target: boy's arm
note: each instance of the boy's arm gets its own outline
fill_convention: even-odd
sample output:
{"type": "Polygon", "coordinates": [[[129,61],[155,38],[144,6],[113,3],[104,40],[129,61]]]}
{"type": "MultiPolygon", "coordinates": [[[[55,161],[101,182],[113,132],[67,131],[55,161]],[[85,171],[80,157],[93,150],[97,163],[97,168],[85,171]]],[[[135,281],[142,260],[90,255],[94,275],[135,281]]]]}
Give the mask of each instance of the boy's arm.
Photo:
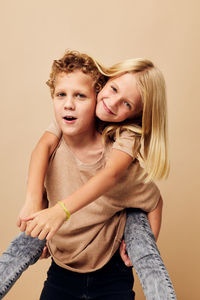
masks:
{"type": "Polygon", "coordinates": [[[148,220],[152,231],[154,235],[156,241],[157,241],[159,234],[161,226],[162,218],[162,214],[163,200],[161,196],[160,197],[159,201],[155,209],[147,214],[148,220]]]}
{"type": "MultiPolygon", "coordinates": [[[[105,193],[116,184],[124,172],[126,170],[133,160],[133,158],[128,154],[122,151],[117,149],[113,149],[111,153],[110,157],[105,167],[101,170],[93,177],[79,189],[75,192],[62,201],[69,212],[72,214],[93,201],[105,193]]],[[[66,219],[66,214],[64,210],[60,205],[61,204],[56,204],[55,206],[46,210],[37,213],[33,215],[28,218],[24,218],[24,221],[34,220],[28,223],[26,233],[34,237],[38,236],[40,240],[41,239],[47,238],[47,240],[51,239],[52,237],[64,222],[66,219]]]]}
{"type": "Polygon", "coordinates": [[[22,218],[44,208],[43,202],[44,184],[44,180],[48,164],[49,158],[52,153],[57,145],[59,141],[58,137],[51,133],[46,131],[42,136],[33,151],[31,157],[28,174],[28,178],[26,196],[26,201],[19,214],[17,222],[17,227],[18,225],[23,232],[26,226],[24,222],[22,222],[22,218]]]}

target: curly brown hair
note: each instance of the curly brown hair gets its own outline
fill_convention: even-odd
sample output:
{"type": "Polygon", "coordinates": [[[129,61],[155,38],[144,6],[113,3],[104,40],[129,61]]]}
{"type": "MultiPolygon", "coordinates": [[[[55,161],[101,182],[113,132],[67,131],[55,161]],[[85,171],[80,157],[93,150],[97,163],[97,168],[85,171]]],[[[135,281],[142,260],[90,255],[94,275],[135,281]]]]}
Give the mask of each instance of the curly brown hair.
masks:
{"type": "Polygon", "coordinates": [[[45,83],[50,87],[50,92],[53,99],[55,88],[55,84],[56,76],[60,73],[62,72],[69,73],[73,72],[75,70],[80,70],[84,73],[90,76],[94,81],[94,86],[96,93],[98,93],[104,85],[106,81],[106,76],[101,74],[98,68],[94,59],[86,54],[81,53],[77,51],[67,50],[63,57],[62,58],[58,60],[54,60],[51,71],[49,80],[45,83]]]}

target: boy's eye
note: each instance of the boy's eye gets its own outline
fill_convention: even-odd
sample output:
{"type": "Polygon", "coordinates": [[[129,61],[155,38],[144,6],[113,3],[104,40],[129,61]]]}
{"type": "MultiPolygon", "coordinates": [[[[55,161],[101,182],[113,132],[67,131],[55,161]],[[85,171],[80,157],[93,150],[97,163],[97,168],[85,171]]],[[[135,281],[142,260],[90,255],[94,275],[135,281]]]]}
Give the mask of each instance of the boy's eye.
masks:
{"type": "Polygon", "coordinates": [[[124,100],[124,105],[130,109],[132,108],[129,102],[125,101],[124,100]]]}
{"type": "Polygon", "coordinates": [[[117,92],[117,88],[115,88],[115,87],[111,85],[111,89],[115,92],[117,92]]]}
{"type": "Polygon", "coordinates": [[[78,98],[82,99],[86,98],[86,95],[81,93],[77,93],[76,96],[78,98]]]}

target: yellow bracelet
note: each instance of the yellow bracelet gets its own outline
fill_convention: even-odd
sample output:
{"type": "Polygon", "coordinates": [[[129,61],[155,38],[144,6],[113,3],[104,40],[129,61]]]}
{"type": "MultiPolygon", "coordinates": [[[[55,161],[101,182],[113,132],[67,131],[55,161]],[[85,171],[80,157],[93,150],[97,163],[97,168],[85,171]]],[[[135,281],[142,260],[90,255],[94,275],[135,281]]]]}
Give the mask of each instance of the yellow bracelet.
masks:
{"type": "Polygon", "coordinates": [[[60,204],[64,210],[66,214],[66,221],[70,218],[71,214],[70,213],[65,206],[65,205],[62,201],[58,201],[59,205],[60,204]]]}

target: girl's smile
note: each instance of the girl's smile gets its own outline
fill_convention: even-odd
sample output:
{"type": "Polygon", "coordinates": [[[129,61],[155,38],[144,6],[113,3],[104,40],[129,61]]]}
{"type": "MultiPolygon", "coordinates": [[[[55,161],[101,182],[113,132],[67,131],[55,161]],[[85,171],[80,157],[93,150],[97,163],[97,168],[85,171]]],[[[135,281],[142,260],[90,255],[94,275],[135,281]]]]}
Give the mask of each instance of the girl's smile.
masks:
{"type": "Polygon", "coordinates": [[[126,73],[124,74],[110,79],[99,93],[97,97],[97,101],[96,114],[98,118],[104,121],[113,122],[121,122],[127,119],[133,118],[137,115],[142,111],[142,102],[140,93],[137,84],[135,74],[131,73],[126,73]]]}
{"type": "Polygon", "coordinates": [[[114,115],[115,114],[111,111],[112,110],[108,108],[108,107],[102,99],[102,103],[105,110],[108,114],[114,115]]]}

